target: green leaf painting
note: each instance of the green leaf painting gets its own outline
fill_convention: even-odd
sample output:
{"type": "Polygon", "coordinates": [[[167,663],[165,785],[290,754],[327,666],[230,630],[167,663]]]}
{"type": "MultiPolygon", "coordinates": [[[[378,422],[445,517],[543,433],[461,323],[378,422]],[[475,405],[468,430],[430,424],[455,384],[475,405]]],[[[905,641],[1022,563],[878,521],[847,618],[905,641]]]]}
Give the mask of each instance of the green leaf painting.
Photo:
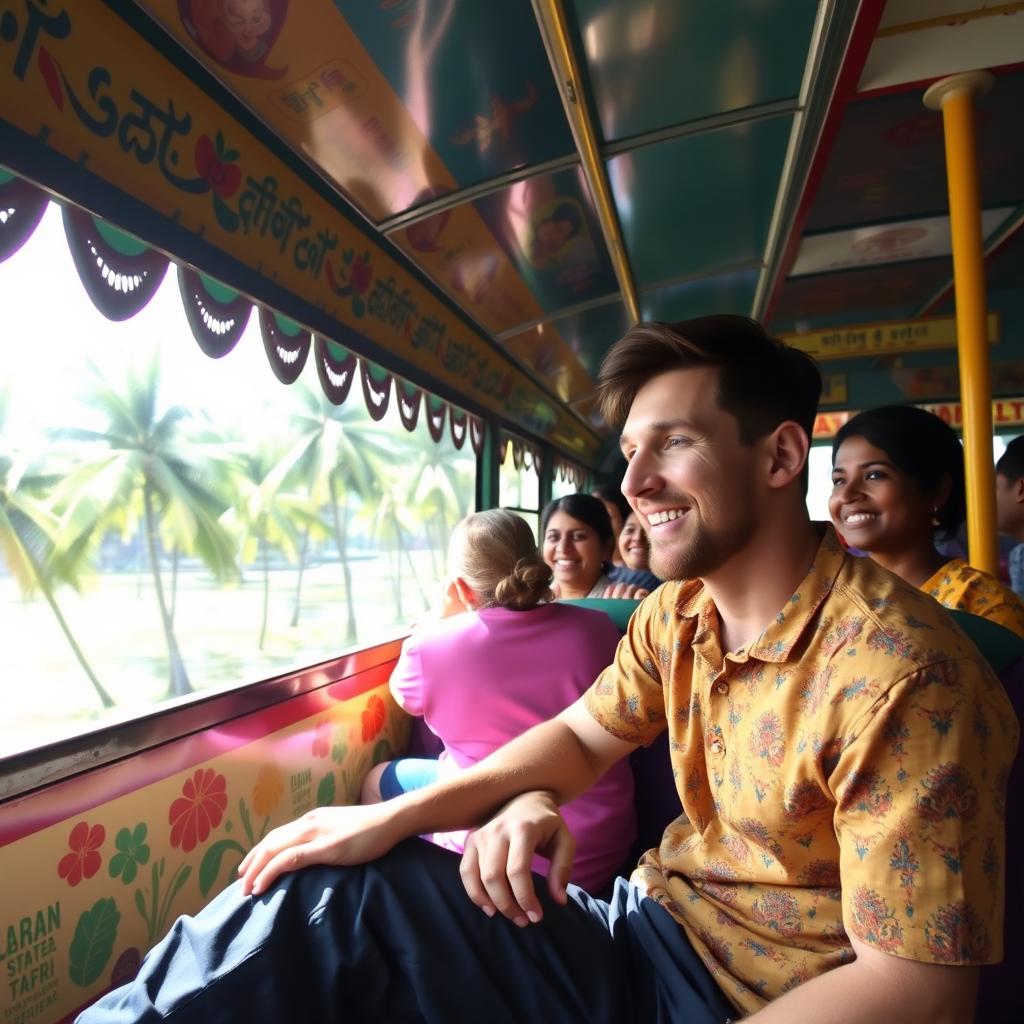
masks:
{"type": "Polygon", "coordinates": [[[317,806],[330,806],[334,801],[336,793],[336,785],[333,772],[330,772],[322,778],[318,786],[316,800],[317,806]]]}
{"type": "Polygon", "coordinates": [[[90,986],[99,979],[112,955],[121,916],[113,899],[102,898],[89,910],[84,912],[79,919],[69,951],[69,976],[74,983],[82,987],[90,986]]]}
{"type": "Polygon", "coordinates": [[[239,843],[232,838],[215,842],[209,846],[204,854],[199,871],[199,884],[201,895],[206,899],[217,880],[224,855],[231,851],[244,857],[245,851],[239,843]]]}

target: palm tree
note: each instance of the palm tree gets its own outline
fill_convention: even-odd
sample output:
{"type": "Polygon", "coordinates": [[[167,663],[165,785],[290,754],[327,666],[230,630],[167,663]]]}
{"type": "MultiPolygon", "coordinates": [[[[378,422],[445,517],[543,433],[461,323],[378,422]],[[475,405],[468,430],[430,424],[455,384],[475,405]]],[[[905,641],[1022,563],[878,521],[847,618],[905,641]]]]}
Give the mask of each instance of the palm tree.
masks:
{"type": "Polygon", "coordinates": [[[218,520],[226,505],[216,489],[233,465],[228,451],[208,435],[191,439],[184,428],[190,413],[178,405],[161,411],[159,401],[159,358],[154,356],[139,373],[129,370],[121,388],[113,387],[97,367],[90,364],[93,379],[85,394],[85,401],[107,421],[102,430],[68,429],[55,432],[56,437],[77,441],[78,464],[58,490],[56,497],[61,516],[60,552],[97,541],[109,525],[141,513],[150,567],[169,660],[169,697],[187,694],[192,689],[171,621],[160,569],[161,534],[166,547],[177,544],[183,552],[198,555],[219,580],[237,576],[231,537],[218,520]]]}
{"type": "Polygon", "coordinates": [[[338,406],[332,405],[322,393],[315,392],[300,380],[291,390],[299,400],[300,408],[292,417],[293,444],[280,465],[294,467],[288,481],[302,484],[316,508],[327,507],[344,579],[347,608],[346,644],[354,644],[357,638],[354,596],[347,548],[349,519],[353,505],[352,499],[368,500],[377,493],[378,468],[394,458],[388,433],[370,420],[364,408],[354,401],[338,406]]]}
{"type": "MultiPolygon", "coordinates": [[[[74,637],[57,603],[52,584],[58,581],[77,587],[82,559],[72,557],[51,561],[59,525],[57,518],[44,504],[43,498],[52,488],[57,478],[54,473],[41,474],[27,457],[9,447],[0,452],[0,551],[23,595],[30,596],[37,588],[43,594],[77,660],[85,673],[104,708],[113,707],[115,703],[99,680],[74,637]]],[[[7,394],[0,392],[0,437],[3,437],[8,408],[7,394]]]]}
{"type": "Polygon", "coordinates": [[[316,512],[308,498],[282,493],[283,482],[293,467],[283,450],[264,444],[256,453],[242,455],[240,472],[234,480],[235,496],[233,506],[221,518],[226,527],[243,531],[242,563],[250,563],[258,557],[263,572],[263,602],[258,647],[263,650],[267,632],[269,597],[269,554],[271,545],[281,548],[291,562],[298,557],[298,525],[306,523],[304,537],[308,539],[311,520],[316,521],[316,512]]]}
{"type": "Polygon", "coordinates": [[[402,559],[404,555],[425,611],[430,608],[430,601],[423,588],[410,553],[406,537],[415,534],[415,526],[407,526],[405,521],[409,516],[402,492],[402,481],[389,481],[376,507],[372,526],[374,535],[394,553],[394,567],[391,573],[392,587],[396,618],[401,622],[404,618],[402,603],[402,559]]]}
{"type": "Polygon", "coordinates": [[[417,438],[418,461],[408,487],[406,504],[417,509],[428,539],[435,575],[440,578],[444,571],[437,558],[439,551],[442,561],[445,556],[448,538],[454,525],[469,512],[473,491],[473,481],[460,472],[456,460],[438,444],[425,436],[417,438]]]}

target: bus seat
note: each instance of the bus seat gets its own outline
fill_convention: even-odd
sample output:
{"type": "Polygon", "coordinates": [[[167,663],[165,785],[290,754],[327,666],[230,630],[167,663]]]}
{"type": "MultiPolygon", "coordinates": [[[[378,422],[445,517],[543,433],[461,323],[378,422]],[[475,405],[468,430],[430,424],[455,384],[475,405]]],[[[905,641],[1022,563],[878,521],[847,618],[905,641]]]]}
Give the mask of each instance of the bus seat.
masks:
{"type": "Polygon", "coordinates": [[[603,612],[609,616],[621,632],[625,632],[630,618],[638,604],[638,600],[622,598],[593,598],[568,599],[559,602],[603,612]]]}
{"type": "Polygon", "coordinates": [[[949,613],[960,628],[973,641],[989,664],[997,674],[1001,674],[1024,657],[1024,640],[1011,630],[995,622],[967,612],[950,609],[949,613]]]}
{"type": "MultiPolygon", "coordinates": [[[[1019,748],[1008,778],[1006,807],[1005,906],[1003,962],[986,968],[981,971],[976,1019],[979,1024],[1016,1024],[1024,1019],[1024,990],[1020,982],[1020,970],[1024,962],[1024,874],[1019,867],[1024,854],[1024,755],[1019,748]]],[[[1024,721],[1024,658],[1019,658],[998,673],[1008,694],[1018,721],[1024,721]]]]}

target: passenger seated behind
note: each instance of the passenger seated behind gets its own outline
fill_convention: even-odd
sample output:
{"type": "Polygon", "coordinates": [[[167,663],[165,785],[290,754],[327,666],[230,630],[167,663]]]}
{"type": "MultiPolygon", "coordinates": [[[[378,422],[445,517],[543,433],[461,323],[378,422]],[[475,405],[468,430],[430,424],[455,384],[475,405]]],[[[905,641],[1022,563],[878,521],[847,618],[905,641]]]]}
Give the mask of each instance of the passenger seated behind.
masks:
{"type": "Polygon", "coordinates": [[[1011,441],[996,465],[996,498],[998,530],[1016,542],[1008,554],[1008,568],[1011,588],[1019,596],[1024,596],[1024,437],[1017,437],[1011,441]]]}
{"type": "Polygon", "coordinates": [[[964,520],[966,506],[962,447],[952,428],[934,414],[909,406],[887,406],[858,414],[839,430],[833,446],[833,490],[828,507],[833,523],[850,545],[867,553],[873,560],[939,601],[944,606],[989,619],[1024,637],[1024,605],[1017,596],[993,577],[958,558],[949,560],[935,548],[935,533],[954,536],[964,520]]]}
{"type": "MultiPolygon", "coordinates": [[[[472,514],[457,525],[450,541],[448,582],[442,621],[423,625],[406,641],[389,685],[396,701],[412,715],[420,716],[446,747],[438,760],[405,758],[375,767],[364,782],[362,801],[367,803],[390,798],[450,776],[473,765],[537,723],[549,720],[578,699],[613,660],[620,633],[603,613],[550,602],[551,571],[537,552],[531,528],[522,518],[506,510],[496,509],[472,514]]],[[[623,864],[636,834],[632,776],[626,760],[619,762],[588,791],[561,809],[578,846],[572,880],[594,892],[604,888],[623,864]]],[[[433,834],[435,844],[462,853],[466,831],[433,834]]],[[[549,862],[537,857],[533,870],[546,875],[549,862]]]]}
{"type": "Polygon", "coordinates": [[[633,585],[647,591],[653,591],[663,582],[649,570],[650,547],[649,540],[636,514],[631,512],[627,518],[619,535],[618,546],[623,565],[614,565],[607,575],[613,584],[633,585]]]}
{"type": "Polygon", "coordinates": [[[611,522],[603,502],[592,495],[577,493],[553,500],[543,510],[541,518],[542,551],[544,560],[554,573],[553,593],[560,599],[600,598],[605,597],[636,598],[646,597],[650,590],[630,584],[615,584],[609,579],[610,561],[615,542],[611,522]]]}
{"type": "Polygon", "coordinates": [[[614,543],[611,559],[612,569],[625,565],[619,546],[619,540],[626,520],[632,511],[626,498],[616,484],[607,483],[598,485],[591,491],[591,495],[599,499],[608,513],[611,525],[614,543]]]}

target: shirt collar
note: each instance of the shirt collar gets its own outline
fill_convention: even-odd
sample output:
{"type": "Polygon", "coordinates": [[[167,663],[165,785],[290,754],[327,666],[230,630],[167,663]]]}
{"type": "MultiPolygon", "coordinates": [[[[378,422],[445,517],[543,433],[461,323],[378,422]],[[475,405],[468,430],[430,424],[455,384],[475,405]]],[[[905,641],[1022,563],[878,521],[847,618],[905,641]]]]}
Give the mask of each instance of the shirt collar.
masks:
{"type": "MultiPolygon", "coordinates": [[[[849,557],[844,550],[831,524],[824,524],[824,533],[809,571],[775,618],[746,650],[746,655],[763,661],[778,663],[786,661],[833,587],[845,560],[849,557]]],[[[718,629],[718,616],[712,600],[699,580],[682,583],[675,609],[679,617],[690,620],[689,626],[698,639],[705,631],[718,629]]]]}

